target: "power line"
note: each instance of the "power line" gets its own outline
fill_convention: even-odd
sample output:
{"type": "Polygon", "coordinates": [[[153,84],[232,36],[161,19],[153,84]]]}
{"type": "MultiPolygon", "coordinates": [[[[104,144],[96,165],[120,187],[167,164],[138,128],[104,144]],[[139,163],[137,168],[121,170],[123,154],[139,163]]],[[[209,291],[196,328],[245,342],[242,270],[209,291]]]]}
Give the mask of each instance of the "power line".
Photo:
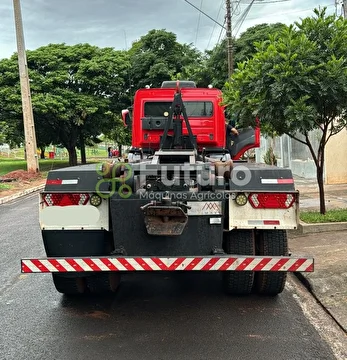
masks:
{"type": "Polygon", "coordinates": [[[239,1],[233,1],[233,5],[231,11],[232,12],[232,16],[239,15],[241,12],[241,0],[237,0],[239,1]]]}
{"type": "Polygon", "coordinates": [[[226,21],[226,16],[224,20],[223,28],[221,28],[219,36],[217,42],[217,44],[219,44],[222,34],[225,29],[225,26],[224,28],[226,21]]]}
{"type": "MultiPolygon", "coordinates": [[[[237,20],[235,28],[237,29],[235,36],[238,34],[251,9],[251,7],[255,5],[270,4],[291,1],[289,0],[237,0],[233,2],[234,6],[231,6],[231,17],[241,14],[241,4],[248,4],[246,10],[242,13],[241,17],[237,20]]],[[[199,8],[187,0],[183,0],[200,12],[199,16],[195,42],[197,42],[198,33],[200,24],[200,15],[202,14],[204,15],[214,22],[214,25],[206,48],[208,49],[210,45],[215,29],[216,24],[220,26],[221,29],[218,38],[216,45],[220,43],[223,33],[223,32],[227,30],[226,26],[227,20],[226,16],[222,25],[218,20],[219,15],[223,5],[223,0],[222,1],[218,12],[217,19],[214,19],[203,11],[202,10],[202,0],[199,8]]],[[[282,13],[275,13],[269,15],[279,15],[298,12],[303,12],[307,10],[299,10],[295,11],[282,13]]],[[[255,17],[251,18],[248,18],[248,20],[255,19],[257,18],[255,17]]],[[[331,6],[331,4],[323,5],[324,6],[331,6]]],[[[312,9],[307,9],[308,10],[312,9]]]]}
{"type": "Polygon", "coordinates": [[[223,28],[224,28],[224,25],[221,24],[210,16],[203,11],[201,10],[189,1],[187,0],[183,0],[187,3],[193,7],[204,15],[217,24],[223,28]]]}
{"type": "MultiPolygon", "coordinates": [[[[207,45],[206,49],[208,49],[213,35],[215,30],[216,24],[217,23],[214,23],[212,31],[207,45]]],[[[224,0],[221,0],[221,2],[217,16],[217,22],[222,8],[223,6],[224,0]]]]}
{"type": "Polygon", "coordinates": [[[236,37],[241,27],[245,20],[251,9],[253,4],[254,4],[255,0],[252,0],[251,2],[246,9],[239,20],[238,19],[238,23],[234,26],[235,30],[237,27],[237,29],[234,36],[236,37]]]}
{"type": "Polygon", "coordinates": [[[201,16],[201,12],[203,3],[203,0],[201,0],[199,12],[198,19],[197,27],[196,32],[195,46],[197,43],[197,41],[199,29],[201,16]]]}

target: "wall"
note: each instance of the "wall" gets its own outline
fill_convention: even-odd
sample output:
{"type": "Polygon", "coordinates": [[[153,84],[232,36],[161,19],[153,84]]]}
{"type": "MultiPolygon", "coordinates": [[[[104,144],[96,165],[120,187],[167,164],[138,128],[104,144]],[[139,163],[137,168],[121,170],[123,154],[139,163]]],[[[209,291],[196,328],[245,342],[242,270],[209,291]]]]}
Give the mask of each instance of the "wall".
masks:
{"type": "Polygon", "coordinates": [[[326,184],[343,184],[347,183],[347,130],[344,129],[339,133],[330,138],[326,146],[325,167],[325,172],[326,184]]]}
{"type": "MultiPolygon", "coordinates": [[[[290,168],[293,174],[300,177],[309,179],[316,178],[316,168],[308,147],[298,141],[292,139],[286,135],[272,139],[261,136],[260,148],[256,150],[256,162],[265,163],[263,158],[267,150],[271,145],[274,149],[274,152],[277,158],[277,164],[279,167],[290,168]]],[[[309,136],[315,150],[318,146],[318,133],[313,131],[309,136]]],[[[296,136],[300,139],[301,135],[299,134],[296,136]]]]}
{"type": "MultiPolygon", "coordinates": [[[[263,158],[269,146],[273,146],[277,161],[278,166],[292,169],[293,174],[300,177],[308,179],[316,179],[316,167],[311,155],[307,146],[285,135],[272,139],[261,137],[261,143],[260,148],[256,149],[256,162],[265,163],[263,158]]],[[[347,184],[347,130],[343,130],[339,133],[331,137],[326,146],[324,177],[325,184],[347,184]]],[[[310,139],[316,152],[317,150],[320,137],[320,130],[315,130],[310,133],[310,139]]],[[[301,135],[297,135],[299,139],[301,135]]]]}

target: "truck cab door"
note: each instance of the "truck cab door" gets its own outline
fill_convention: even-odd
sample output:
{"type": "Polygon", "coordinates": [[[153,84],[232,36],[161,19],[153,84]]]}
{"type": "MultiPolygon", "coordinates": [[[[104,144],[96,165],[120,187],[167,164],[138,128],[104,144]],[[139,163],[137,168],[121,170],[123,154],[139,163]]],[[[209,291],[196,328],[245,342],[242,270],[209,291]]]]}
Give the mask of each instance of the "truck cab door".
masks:
{"type": "Polygon", "coordinates": [[[122,110],[122,117],[123,123],[125,127],[130,127],[131,129],[132,123],[132,116],[131,111],[128,110],[130,109],[126,109],[122,110]]]}
{"type": "Polygon", "coordinates": [[[232,159],[236,160],[240,159],[243,154],[249,149],[256,148],[260,146],[260,129],[258,126],[255,128],[250,127],[246,128],[238,129],[239,134],[237,135],[231,134],[227,131],[226,138],[226,147],[230,154],[232,159]]]}

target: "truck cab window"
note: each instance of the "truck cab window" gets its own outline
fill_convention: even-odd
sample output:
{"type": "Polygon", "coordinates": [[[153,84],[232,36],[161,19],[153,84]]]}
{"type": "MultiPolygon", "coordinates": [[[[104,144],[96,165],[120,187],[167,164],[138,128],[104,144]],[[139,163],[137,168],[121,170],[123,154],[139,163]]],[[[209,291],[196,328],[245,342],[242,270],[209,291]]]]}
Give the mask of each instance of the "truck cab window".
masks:
{"type": "MultiPolygon", "coordinates": [[[[211,117],[213,114],[213,103],[208,101],[185,101],[184,104],[186,108],[187,116],[190,117],[211,117]]],[[[169,112],[169,109],[172,103],[170,102],[146,102],[144,108],[144,117],[163,117],[165,112],[169,112]]]]}

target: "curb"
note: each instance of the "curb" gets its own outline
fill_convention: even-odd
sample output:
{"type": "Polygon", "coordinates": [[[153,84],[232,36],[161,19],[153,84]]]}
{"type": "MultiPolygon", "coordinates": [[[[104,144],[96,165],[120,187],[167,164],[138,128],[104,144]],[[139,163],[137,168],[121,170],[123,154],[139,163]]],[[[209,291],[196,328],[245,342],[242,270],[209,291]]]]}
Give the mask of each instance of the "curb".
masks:
{"type": "Polygon", "coordinates": [[[300,221],[298,228],[299,229],[293,230],[288,230],[289,234],[294,235],[302,235],[316,233],[324,232],[339,231],[347,230],[347,222],[338,222],[322,223],[308,224],[300,221]]]}
{"type": "Polygon", "coordinates": [[[43,184],[32,188],[24,190],[24,191],[17,193],[13,195],[8,196],[1,198],[0,199],[0,205],[4,204],[11,201],[23,196],[33,193],[37,191],[43,190],[45,184],[43,184]]]}
{"type": "Polygon", "coordinates": [[[293,272],[294,276],[300,281],[315,299],[324,310],[336,323],[339,327],[344,333],[347,333],[347,329],[346,326],[330,308],[321,299],[314,289],[314,287],[309,279],[305,274],[298,272],[293,272]]]}

